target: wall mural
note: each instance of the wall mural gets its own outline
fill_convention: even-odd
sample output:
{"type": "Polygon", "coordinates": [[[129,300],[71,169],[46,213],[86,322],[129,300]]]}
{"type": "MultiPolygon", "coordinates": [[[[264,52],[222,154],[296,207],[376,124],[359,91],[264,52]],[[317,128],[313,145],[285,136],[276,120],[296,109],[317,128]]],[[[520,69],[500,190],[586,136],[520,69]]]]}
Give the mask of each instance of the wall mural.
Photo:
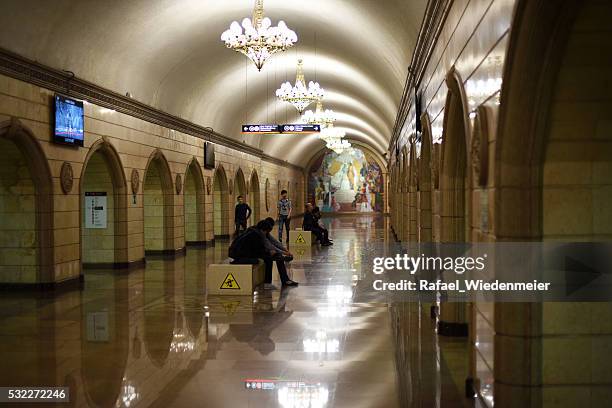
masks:
{"type": "Polygon", "coordinates": [[[350,148],[339,154],[329,151],[317,158],[309,169],[308,186],[308,201],[319,207],[323,212],[382,212],[384,204],[383,196],[384,186],[381,168],[371,156],[358,148],[350,148]]]}

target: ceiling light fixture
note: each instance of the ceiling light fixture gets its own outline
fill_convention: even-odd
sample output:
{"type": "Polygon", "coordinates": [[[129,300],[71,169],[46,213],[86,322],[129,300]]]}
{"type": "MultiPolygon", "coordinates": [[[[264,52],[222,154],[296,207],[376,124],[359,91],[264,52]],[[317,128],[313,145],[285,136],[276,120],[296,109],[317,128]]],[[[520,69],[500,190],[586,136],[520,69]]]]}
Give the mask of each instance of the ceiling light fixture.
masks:
{"type": "Polygon", "coordinates": [[[231,23],[230,28],[221,34],[221,39],[227,47],[245,55],[254,62],[260,72],[266,60],[274,54],[285,50],[293,46],[297,40],[297,36],[295,32],[287,27],[284,21],[279,21],[278,26],[273,27],[271,21],[268,17],[264,17],[263,0],[256,0],[253,12],[252,20],[248,18],[242,19],[242,28],[239,23],[235,21],[231,23]]]}
{"type": "Polygon", "coordinates": [[[323,110],[323,105],[321,100],[319,100],[316,105],[316,109],[314,112],[311,110],[307,110],[303,115],[301,119],[302,123],[313,124],[319,124],[322,129],[332,126],[336,119],[333,111],[329,109],[323,110]]]}
{"type": "Polygon", "coordinates": [[[343,139],[347,133],[343,130],[335,127],[331,123],[329,126],[321,130],[318,136],[322,140],[326,142],[326,147],[331,150],[338,154],[340,154],[352,147],[351,143],[344,139],[343,139]]]}
{"type": "Polygon", "coordinates": [[[321,100],[324,96],[325,92],[320,86],[318,82],[310,81],[307,86],[304,78],[303,67],[303,61],[299,58],[296,73],[296,81],[294,86],[291,86],[290,82],[284,82],[276,92],[276,96],[281,100],[292,104],[298,111],[301,114],[307,106],[316,101],[321,100]]]}
{"type": "Polygon", "coordinates": [[[331,150],[338,154],[341,154],[352,147],[351,143],[344,139],[335,139],[328,142],[327,141],[326,147],[331,150]]]}

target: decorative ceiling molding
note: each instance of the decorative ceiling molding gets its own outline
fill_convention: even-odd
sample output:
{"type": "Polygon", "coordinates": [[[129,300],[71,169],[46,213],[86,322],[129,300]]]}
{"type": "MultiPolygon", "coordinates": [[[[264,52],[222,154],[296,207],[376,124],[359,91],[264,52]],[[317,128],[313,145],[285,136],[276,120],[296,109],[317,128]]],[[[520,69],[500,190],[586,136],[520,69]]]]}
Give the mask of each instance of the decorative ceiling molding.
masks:
{"type": "Polygon", "coordinates": [[[258,157],[265,161],[302,171],[302,167],[266,154],[260,149],[235,140],[216,132],[210,128],[204,127],[170,114],[128,97],[76,77],[71,73],[58,70],[28,59],[0,47],[0,74],[42,87],[49,90],[87,101],[93,104],[119,112],[217,144],[258,157]]]}
{"type": "Polygon", "coordinates": [[[395,122],[391,139],[389,145],[389,151],[394,151],[393,147],[398,139],[409,112],[414,96],[413,92],[414,88],[419,86],[423,78],[424,74],[444,25],[445,21],[454,0],[430,0],[427,5],[424,18],[418,36],[416,46],[413,52],[412,58],[395,122]]]}

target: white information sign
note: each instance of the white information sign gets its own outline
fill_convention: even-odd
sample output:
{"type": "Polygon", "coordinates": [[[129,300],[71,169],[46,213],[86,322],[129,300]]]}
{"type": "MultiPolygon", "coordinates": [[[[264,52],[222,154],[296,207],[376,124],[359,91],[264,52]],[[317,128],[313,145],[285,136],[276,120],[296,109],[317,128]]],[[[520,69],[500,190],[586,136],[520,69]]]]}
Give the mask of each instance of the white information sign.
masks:
{"type": "Polygon", "coordinates": [[[85,228],[92,229],[102,229],[107,228],[107,192],[85,192],[85,228]]]}

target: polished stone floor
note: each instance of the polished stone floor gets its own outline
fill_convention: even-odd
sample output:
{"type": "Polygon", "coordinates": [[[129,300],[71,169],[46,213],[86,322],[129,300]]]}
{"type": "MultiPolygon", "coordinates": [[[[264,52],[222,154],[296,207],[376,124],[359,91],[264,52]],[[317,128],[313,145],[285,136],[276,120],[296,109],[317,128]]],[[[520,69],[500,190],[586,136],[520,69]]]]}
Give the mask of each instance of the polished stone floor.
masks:
{"type": "Polygon", "coordinates": [[[335,243],[334,247],[297,251],[289,272],[301,285],[295,289],[260,291],[253,297],[206,296],[206,265],[226,257],[227,242],[208,249],[189,249],[186,256],[171,260],[149,259],[146,268],[126,273],[87,270],[83,289],[56,294],[31,294],[3,293],[0,298],[0,362],[0,386],[69,385],[71,406],[86,407],[360,407],[470,407],[462,392],[467,371],[467,340],[435,336],[433,321],[429,318],[429,305],[414,303],[393,304],[361,302],[356,297],[367,271],[361,264],[365,250],[390,240],[387,218],[363,215],[325,219],[335,243]]]}

